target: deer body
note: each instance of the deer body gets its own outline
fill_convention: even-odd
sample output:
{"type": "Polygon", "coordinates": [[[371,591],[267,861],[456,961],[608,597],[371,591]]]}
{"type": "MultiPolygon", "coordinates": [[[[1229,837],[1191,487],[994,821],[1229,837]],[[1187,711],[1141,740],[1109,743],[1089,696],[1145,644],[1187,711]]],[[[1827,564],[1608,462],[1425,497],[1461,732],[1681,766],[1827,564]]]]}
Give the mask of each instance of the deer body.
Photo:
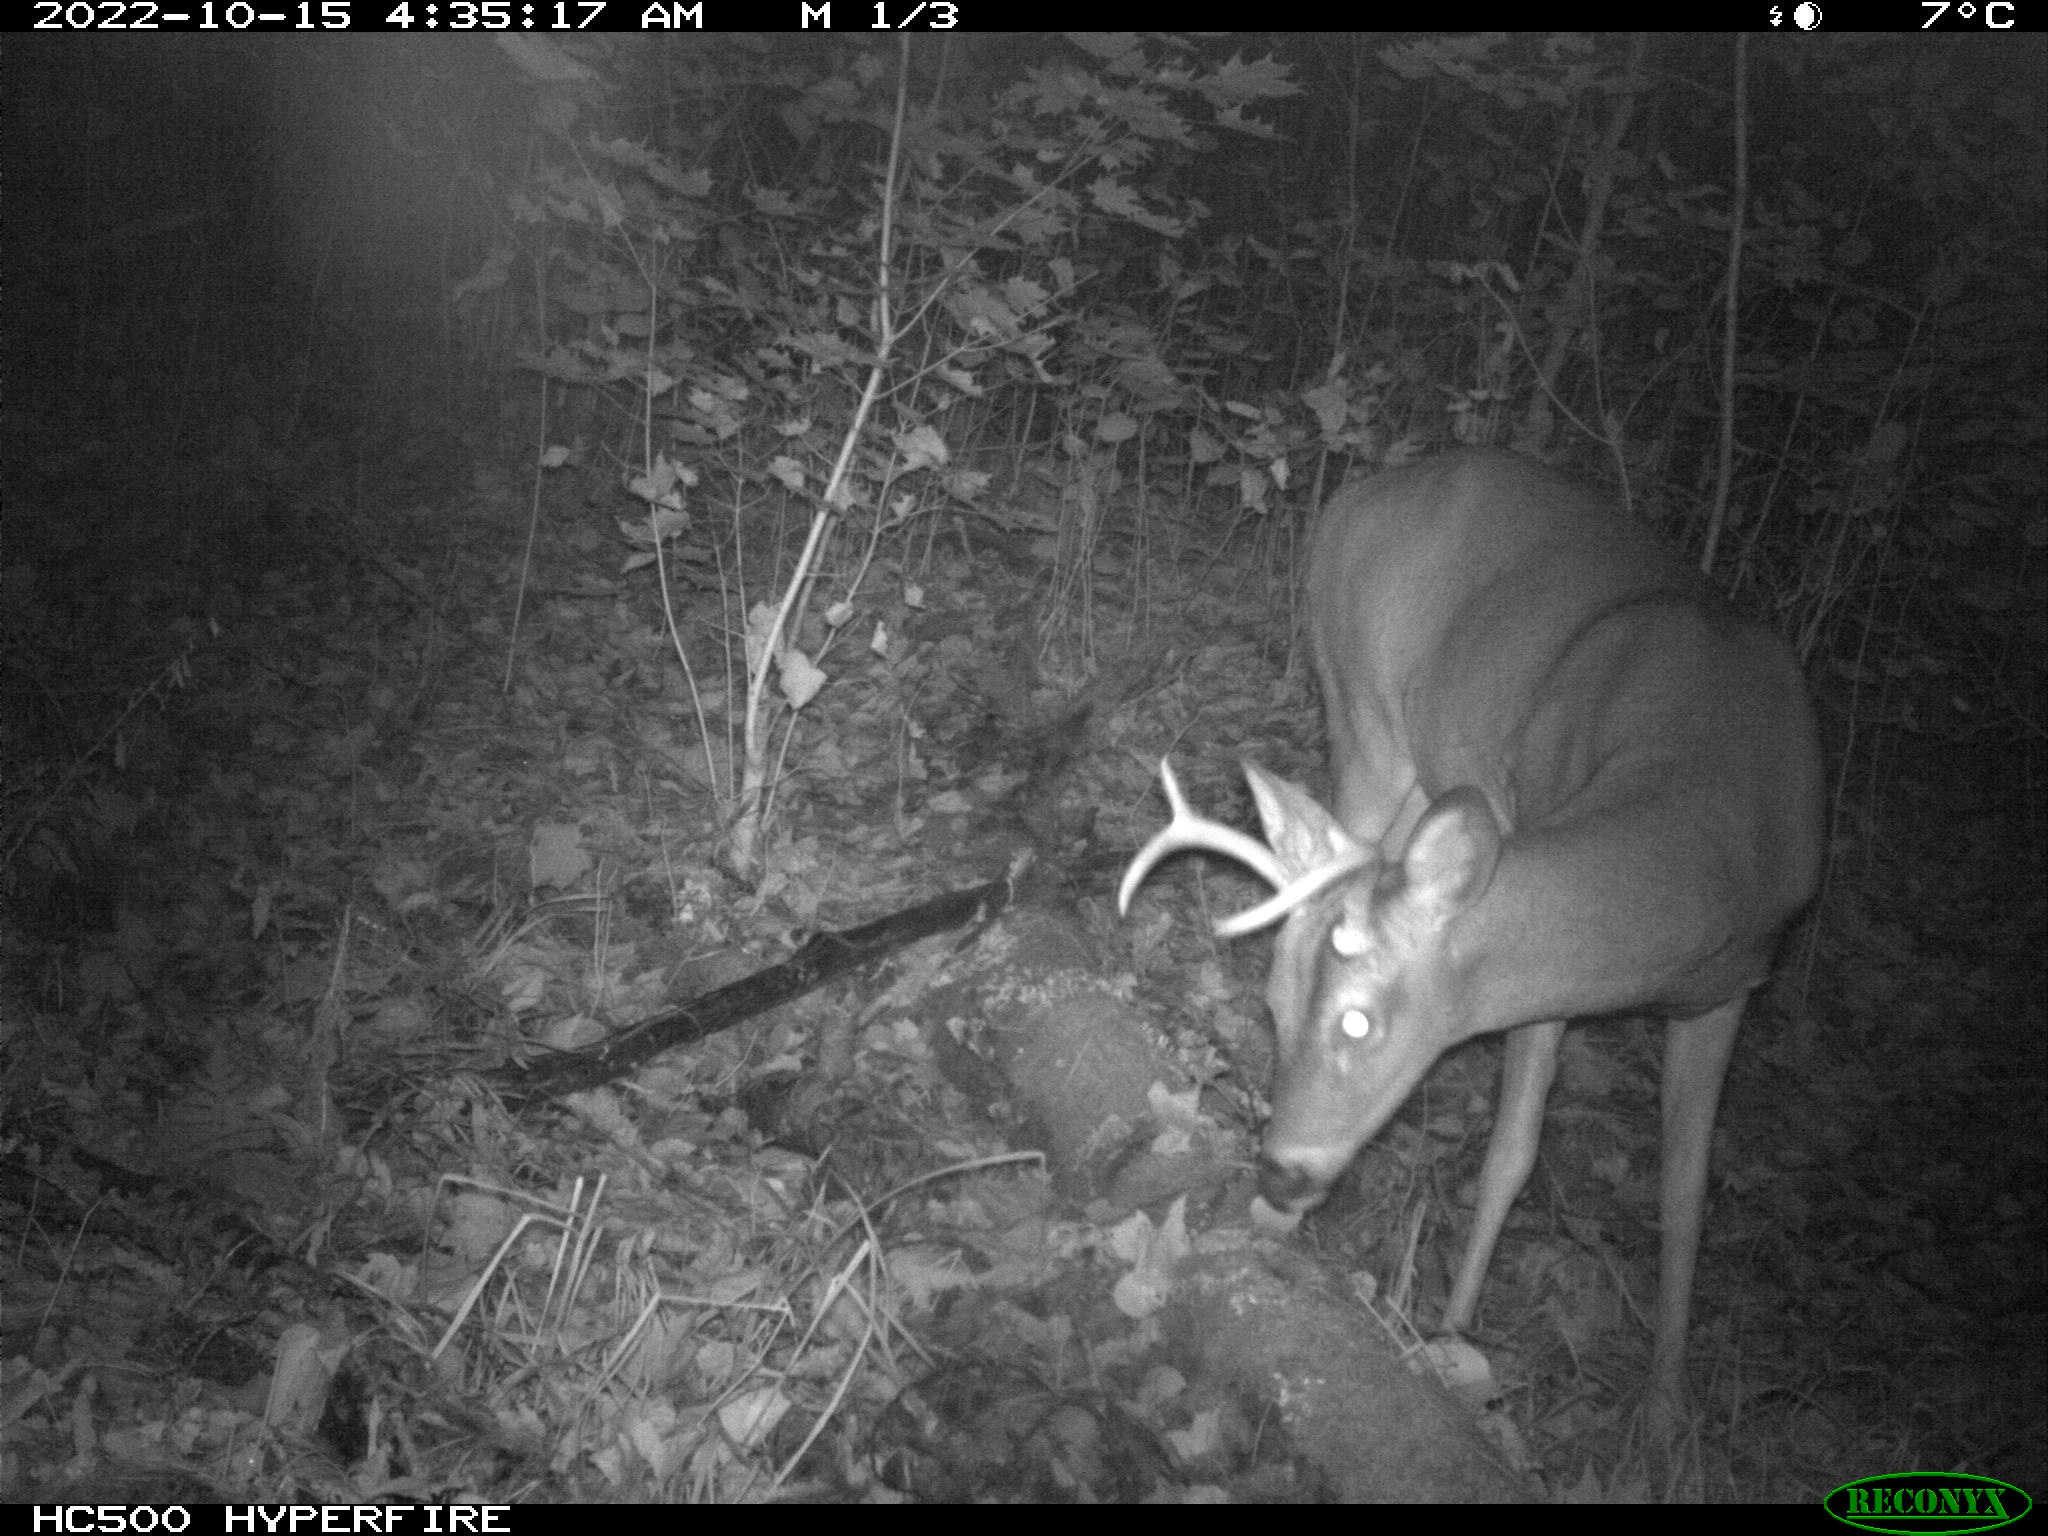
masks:
{"type": "Polygon", "coordinates": [[[1343,488],[1318,517],[1309,545],[1305,629],[1325,703],[1335,808],[1247,763],[1265,845],[1189,814],[1167,774],[1177,819],[1131,865],[1124,899],[1167,852],[1199,846],[1250,862],[1279,894],[1219,928],[1232,934],[1282,920],[1267,994],[1277,1032],[1277,1070],[1260,1187],[1267,1203],[1288,1216],[1312,1207],[1447,1048],[1479,1034],[1507,1031],[1500,1106],[1480,1182],[1479,1209],[1444,1322],[1469,1328],[1495,1240],[1532,1166],[1564,1021],[1583,1015],[1645,1012],[1668,1020],[1663,1080],[1663,1264],[1653,1383],[1666,1409],[1682,1401],[1684,1343],[1718,1097],[1746,997],[1765,977],[1778,934],[1816,888],[1823,826],[1820,758],[1803,676],[1789,649],[1768,629],[1735,614],[1675,552],[1578,483],[1516,455],[1466,449],[1343,488]]]}

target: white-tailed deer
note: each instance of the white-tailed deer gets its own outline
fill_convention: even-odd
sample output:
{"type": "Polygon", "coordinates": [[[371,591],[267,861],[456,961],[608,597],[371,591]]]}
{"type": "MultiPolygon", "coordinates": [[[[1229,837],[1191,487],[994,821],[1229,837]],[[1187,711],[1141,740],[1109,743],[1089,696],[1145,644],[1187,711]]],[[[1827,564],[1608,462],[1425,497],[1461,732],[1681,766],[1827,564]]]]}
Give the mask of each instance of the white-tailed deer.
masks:
{"type": "Polygon", "coordinates": [[[1227,937],[1282,920],[1267,993],[1277,1032],[1277,1073],[1260,1192],[1283,1215],[1310,1209],[1445,1050],[1476,1035],[1507,1030],[1500,1096],[1471,1235],[1443,1320],[1449,1330],[1469,1329],[1495,1242],[1532,1166],[1565,1020],[1639,1011],[1668,1019],[1662,1076],[1662,1258],[1651,1405],[1666,1423],[1684,1400],[1684,1349],[1717,1102],[1746,997],[1764,979],[1779,931],[1816,890],[1823,826],[1820,756],[1803,678],[1789,647],[1763,626],[1734,615],[1696,571],[1594,491],[1514,454],[1461,450],[1341,489],[1322,511],[1307,549],[1306,630],[1326,709],[1335,815],[1297,786],[1245,764],[1267,841],[1194,816],[1162,762],[1173,821],[1135,857],[1119,890],[1122,908],[1158,861],[1180,849],[1212,850],[1245,863],[1277,889],[1273,898],[1217,926],[1227,937]]]}

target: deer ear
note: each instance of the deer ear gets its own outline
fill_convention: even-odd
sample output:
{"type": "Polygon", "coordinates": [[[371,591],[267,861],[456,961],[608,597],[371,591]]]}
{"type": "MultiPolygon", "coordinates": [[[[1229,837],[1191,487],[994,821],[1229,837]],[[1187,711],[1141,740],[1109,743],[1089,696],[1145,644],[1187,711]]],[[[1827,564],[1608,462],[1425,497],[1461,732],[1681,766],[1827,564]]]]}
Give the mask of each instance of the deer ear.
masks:
{"type": "Polygon", "coordinates": [[[1487,891],[1498,865],[1502,836],[1498,823],[1483,796],[1471,786],[1460,786],[1440,797],[1423,815],[1410,838],[1401,862],[1405,885],[1404,896],[1439,924],[1478,901],[1487,891]]]}
{"type": "Polygon", "coordinates": [[[1247,761],[1242,765],[1259,813],[1266,840],[1293,880],[1334,861],[1356,857],[1359,845],[1327,809],[1302,788],[1247,761]]]}

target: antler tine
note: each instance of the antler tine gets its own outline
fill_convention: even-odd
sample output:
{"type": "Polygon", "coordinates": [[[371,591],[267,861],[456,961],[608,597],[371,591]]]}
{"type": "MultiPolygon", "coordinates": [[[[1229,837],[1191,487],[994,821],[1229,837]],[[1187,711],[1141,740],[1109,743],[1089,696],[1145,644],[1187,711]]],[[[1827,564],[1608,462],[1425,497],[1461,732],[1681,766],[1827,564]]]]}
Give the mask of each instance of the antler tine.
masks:
{"type": "Polygon", "coordinates": [[[1286,889],[1290,883],[1286,869],[1272,849],[1247,834],[1196,814],[1190,809],[1167,759],[1162,758],[1160,766],[1162,782],[1172,813],[1170,823],[1145,844],[1133,860],[1122,881],[1118,892],[1119,914],[1125,914],[1135,891],[1158,863],[1173,853],[1189,850],[1210,851],[1241,862],[1278,889],[1286,889]]]}
{"type": "Polygon", "coordinates": [[[1232,938],[1255,932],[1281,919],[1326,889],[1372,861],[1372,851],[1361,847],[1310,870],[1282,886],[1275,894],[1251,908],[1215,924],[1214,931],[1218,937],[1232,938]]]}

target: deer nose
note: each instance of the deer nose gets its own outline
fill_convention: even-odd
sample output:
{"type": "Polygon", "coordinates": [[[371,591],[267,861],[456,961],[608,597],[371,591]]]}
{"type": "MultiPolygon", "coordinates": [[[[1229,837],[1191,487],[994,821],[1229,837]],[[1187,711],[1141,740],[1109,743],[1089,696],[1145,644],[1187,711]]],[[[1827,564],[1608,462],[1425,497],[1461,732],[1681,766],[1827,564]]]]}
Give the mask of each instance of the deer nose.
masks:
{"type": "Polygon", "coordinates": [[[1259,1174],[1259,1189],[1262,1197],[1279,1211],[1294,1214],[1305,1210],[1320,1202],[1328,1188],[1309,1171],[1298,1165],[1283,1164],[1270,1158],[1261,1159],[1259,1174]]]}

